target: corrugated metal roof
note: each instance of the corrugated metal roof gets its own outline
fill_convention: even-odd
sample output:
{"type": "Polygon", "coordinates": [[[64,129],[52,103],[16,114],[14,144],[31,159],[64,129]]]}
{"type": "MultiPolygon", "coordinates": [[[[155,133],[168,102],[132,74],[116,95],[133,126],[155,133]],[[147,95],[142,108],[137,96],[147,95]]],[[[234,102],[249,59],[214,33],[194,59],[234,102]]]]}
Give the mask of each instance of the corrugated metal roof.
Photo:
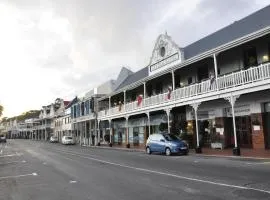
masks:
{"type": "Polygon", "coordinates": [[[193,43],[189,45],[184,48],[185,59],[188,59],[202,53],[237,39],[261,29],[266,28],[264,27],[270,26],[270,5],[266,7],[228,26],[193,43]]]}
{"type": "MultiPolygon", "coordinates": [[[[216,32],[205,37],[183,48],[184,52],[185,60],[217,47],[252,33],[264,28],[270,26],[270,5],[266,7],[238,21],[237,21],[230,25],[217,31],[216,32]]],[[[119,90],[124,87],[136,82],[148,76],[148,67],[144,67],[144,68],[128,76],[115,90],[115,91],[119,90]]]]}
{"type": "Polygon", "coordinates": [[[128,76],[115,90],[115,91],[119,90],[124,87],[135,82],[144,78],[148,76],[148,67],[144,67],[144,68],[128,76]]]}

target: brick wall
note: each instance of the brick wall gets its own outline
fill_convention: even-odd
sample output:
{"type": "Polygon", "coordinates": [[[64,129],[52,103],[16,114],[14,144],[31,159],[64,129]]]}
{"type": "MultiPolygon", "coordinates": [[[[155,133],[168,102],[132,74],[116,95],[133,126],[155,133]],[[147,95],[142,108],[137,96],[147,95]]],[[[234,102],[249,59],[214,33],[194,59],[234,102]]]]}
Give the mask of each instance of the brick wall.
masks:
{"type": "Polygon", "coordinates": [[[252,124],[252,144],[254,149],[264,149],[265,147],[264,134],[262,118],[262,114],[260,113],[255,113],[251,114],[251,123],[255,122],[253,121],[258,121],[260,125],[257,126],[258,129],[256,131],[256,127],[252,124]]]}

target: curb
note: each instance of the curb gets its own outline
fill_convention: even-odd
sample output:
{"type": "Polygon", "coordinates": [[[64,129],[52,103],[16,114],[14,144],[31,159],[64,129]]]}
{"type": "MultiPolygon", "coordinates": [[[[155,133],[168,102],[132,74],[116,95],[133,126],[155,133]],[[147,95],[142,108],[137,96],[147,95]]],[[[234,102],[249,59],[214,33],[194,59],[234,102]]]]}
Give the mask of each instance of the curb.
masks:
{"type": "Polygon", "coordinates": [[[90,148],[103,149],[107,149],[121,151],[137,152],[144,152],[144,150],[142,149],[138,149],[122,148],[113,147],[101,146],[92,146],[82,145],[82,147],[86,148],[90,148]]]}

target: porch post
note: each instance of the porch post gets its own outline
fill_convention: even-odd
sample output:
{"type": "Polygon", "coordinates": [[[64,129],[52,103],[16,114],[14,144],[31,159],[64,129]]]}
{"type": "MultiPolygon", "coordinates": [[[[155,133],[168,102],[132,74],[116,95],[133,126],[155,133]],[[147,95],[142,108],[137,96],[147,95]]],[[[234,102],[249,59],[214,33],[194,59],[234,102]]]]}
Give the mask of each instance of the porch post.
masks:
{"type": "Polygon", "coordinates": [[[111,96],[109,96],[109,116],[111,113],[111,96]]]}
{"type": "Polygon", "coordinates": [[[172,90],[175,90],[175,80],[174,71],[172,69],[172,90]]]}
{"type": "Polygon", "coordinates": [[[150,125],[150,112],[147,113],[148,121],[148,133],[150,137],[151,132],[150,127],[151,123],[150,125]]]}
{"type": "Polygon", "coordinates": [[[89,120],[89,146],[93,145],[92,144],[92,133],[91,128],[92,130],[91,124],[91,120],[89,120]]]}
{"type": "Polygon", "coordinates": [[[126,118],[126,138],[127,136],[126,141],[127,141],[126,146],[128,148],[130,148],[129,139],[129,133],[128,120],[129,117],[128,116],[124,117],[126,118]]]}
{"type": "Polygon", "coordinates": [[[126,90],[124,90],[124,103],[123,101],[124,105],[124,111],[126,111],[126,90]]]}
{"type": "Polygon", "coordinates": [[[97,141],[98,141],[97,145],[100,146],[100,120],[98,120],[97,123],[97,135],[98,133],[97,137],[97,141]]]}
{"type": "Polygon", "coordinates": [[[85,125],[84,130],[84,137],[85,137],[84,141],[84,145],[87,145],[88,142],[86,142],[87,140],[87,121],[85,121],[84,124],[85,125]]]}
{"type": "Polygon", "coordinates": [[[197,144],[196,149],[196,153],[202,153],[202,152],[199,141],[199,135],[198,120],[198,116],[197,114],[198,108],[200,104],[201,103],[195,103],[191,105],[193,107],[195,115],[195,119],[196,133],[196,140],[197,144]]]}
{"type": "Polygon", "coordinates": [[[214,54],[213,55],[214,63],[215,77],[216,81],[218,77],[218,75],[217,70],[218,72],[217,67],[217,60],[216,56],[218,55],[214,54]]]}
{"type": "Polygon", "coordinates": [[[143,93],[144,100],[146,97],[146,82],[144,82],[143,85],[144,95],[143,93]]]}
{"type": "Polygon", "coordinates": [[[165,111],[167,115],[167,119],[168,129],[168,133],[170,133],[170,113],[171,109],[169,108],[168,107],[165,111]]]}
{"type": "Polygon", "coordinates": [[[112,135],[112,121],[113,120],[109,119],[109,127],[110,135],[109,142],[109,146],[112,147],[113,140],[112,135]]]}
{"type": "Polygon", "coordinates": [[[234,109],[235,103],[238,97],[239,99],[240,95],[233,96],[232,93],[229,97],[225,97],[226,100],[229,101],[230,105],[231,103],[232,111],[233,126],[234,136],[234,140],[235,146],[233,150],[233,154],[239,156],[241,154],[240,151],[240,147],[238,146],[237,139],[236,127],[235,120],[235,113],[234,109]]]}

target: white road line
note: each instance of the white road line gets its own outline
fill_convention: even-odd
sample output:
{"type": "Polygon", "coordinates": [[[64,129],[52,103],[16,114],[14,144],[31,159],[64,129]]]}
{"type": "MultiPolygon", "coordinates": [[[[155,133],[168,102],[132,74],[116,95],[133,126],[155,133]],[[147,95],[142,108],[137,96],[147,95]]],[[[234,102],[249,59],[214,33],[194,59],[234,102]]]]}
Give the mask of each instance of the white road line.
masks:
{"type": "Polygon", "coordinates": [[[4,155],[0,156],[0,158],[3,157],[10,157],[17,156],[21,156],[21,154],[7,154],[9,155],[4,155]]]}
{"type": "Polygon", "coordinates": [[[1,148],[0,154],[4,153],[3,152],[3,150],[1,148]]]}
{"type": "Polygon", "coordinates": [[[16,178],[20,177],[33,176],[37,176],[37,173],[30,173],[32,174],[27,174],[12,176],[0,177],[0,180],[5,179],[16,178]]]}
{"type": "Polygon", "coordinates": [[[249,162],[245,164],[250,165],[259,165],[270,164],[270,162],[257,162],[253,163],[249,162]]]}
{"type": "Polygon", "coordinates": [[[76,183],[78,182],[74,180],[70,180],[69,183],[76,183]]]}
{"type": "Polygon", "coordinates": [[[20,161],[15,161],[3,163],[0,163],[0,165],[10,164],[17,163],[26,163],[26,161],[24,160],[20,161]]]}
{"type": "Polygon", "coordinates": [[[68,153],[63,151],[59,151],[66,154],[75,156],[91,160],[101,162],[107,164],[125,168],[151,173],[156,174],[168,176],[180,179],[187,180],[191,181],[204,183],[221,186],[226,187],[235,188],[239,189],[256,191],[265,193],[270,194],[270,191],[268,190],[259,189],[255,188],[242,186],[238,185],[229,184],[217,182],[205,180],[194,178],[168,173],[163,172],[159,171],[151,170],[143,168],[135,167],[127,165],[121,164],[103,160],[90,157],[82,156],[80,154],[68,153]]]}

